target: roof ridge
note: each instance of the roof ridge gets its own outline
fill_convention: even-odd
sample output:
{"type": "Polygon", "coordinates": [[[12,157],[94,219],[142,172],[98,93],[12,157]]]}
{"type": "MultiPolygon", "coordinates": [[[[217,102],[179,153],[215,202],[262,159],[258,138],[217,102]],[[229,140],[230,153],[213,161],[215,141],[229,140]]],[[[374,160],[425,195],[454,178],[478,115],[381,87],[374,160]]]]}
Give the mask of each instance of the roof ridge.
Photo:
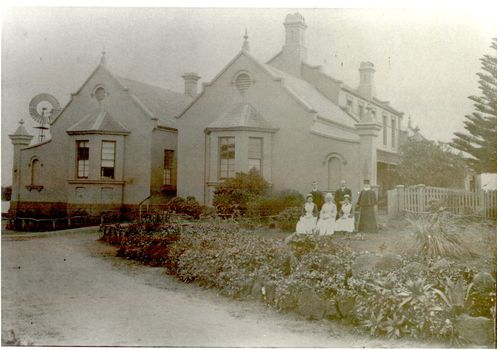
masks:
{"type": "Polygon", "coordinates": [[[125,84],[126,86],[125,81],[129,81],[129,82],[141,84],[151,88],[164,90],[165,91],[177,94],[183,96],[185,96],[184,93],[179,92],[174,90],[145,82],[116,75],[117,78],[121,80],[121,84],[122,82],[124,86],[125,84]]]}

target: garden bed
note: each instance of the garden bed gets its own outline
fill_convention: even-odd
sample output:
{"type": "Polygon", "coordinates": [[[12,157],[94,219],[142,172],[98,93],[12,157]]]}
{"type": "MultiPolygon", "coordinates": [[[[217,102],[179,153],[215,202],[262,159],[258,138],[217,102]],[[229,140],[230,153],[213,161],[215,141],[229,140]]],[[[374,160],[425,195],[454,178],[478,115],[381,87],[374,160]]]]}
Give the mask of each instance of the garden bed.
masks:
{"type": "Polygon", "coordinates": [[[256,233],[240,229],[237,224],[182,223],[147,226],[136,225],[106,233],[103,238],[108,242],[119,246],[117,255],[155,266],[162,266],[182,281],[218,289],[222,294],[237,298],[254,298],[283,311],[296,312],[310,319],[338,319],[373,336],[424,338],[436,338],[451,344],[471,344],[488,346],[492,344],[494,327],[492,309],[495,304],[495,248],[497,244],[495,234],[495,223],[459,223],[466,236],[454,241],[465,252],[467,246],[467,256],[458,256],[445,249],[456,249],[444,240],[433,240],[439,229],[450,235],[456,226],[437,219],[436,225],[427,228],[435,231],[426,237],[412,234],[416,229],[411,222],[410,231],[405,221],[384,222],[382,232],[374,235],[340,235],[328,236],[288,235],[276,230],[256,233]],[[412,250],[418,243],[427,244],[421,239],[428,239],[428,244],[438,244],[437,249],[426,250],[421,254],[412,250]],[[446,253],[446,256],[433,256],[432,251],[446,253]]]}

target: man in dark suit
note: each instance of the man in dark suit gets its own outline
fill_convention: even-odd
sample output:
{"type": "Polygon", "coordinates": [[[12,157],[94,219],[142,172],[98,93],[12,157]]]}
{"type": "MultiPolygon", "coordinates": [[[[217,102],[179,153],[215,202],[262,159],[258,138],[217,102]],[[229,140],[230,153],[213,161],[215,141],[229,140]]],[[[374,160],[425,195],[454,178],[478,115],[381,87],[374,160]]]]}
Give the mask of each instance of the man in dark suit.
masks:
{"type": "Polygon", "coordinates": [[[319,182],[315,181],[313,182],[312,183],[312,188],[311,192],[310,192],[313,198],[313,201],[317,207],[318,211],[320,211],[322,206],[324,203],[324,197],[321,191],[318,190],[318,183],[319,182]]]}
{"type": "Polygon", "coordinates": [[[338,219],[343,200],[345,195],[349,195],[350,198],[349,198],[352,203],[352,194],[350,189],[346,187],[346,183],[343,179],[340,183],[340,188],[335,191],[335,201],[337,209],[337,219],[338,219]]]}

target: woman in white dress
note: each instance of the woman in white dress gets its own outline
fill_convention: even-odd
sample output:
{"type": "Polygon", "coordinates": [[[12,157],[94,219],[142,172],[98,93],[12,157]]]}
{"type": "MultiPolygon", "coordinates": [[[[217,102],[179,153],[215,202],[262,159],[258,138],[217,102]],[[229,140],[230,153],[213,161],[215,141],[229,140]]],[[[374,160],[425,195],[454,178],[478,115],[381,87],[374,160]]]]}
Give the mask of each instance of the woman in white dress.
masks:
{"type": "Polygon", "coordinates": [[[336,206],[333,199],[333,195],[331,193],[327,193],[325,197],[325,202],[321,208],[319,220],[317,224],[317,230],[320,235],[332,235],[335,231],[336,206]]]}
{"type": "Polygon", "coordinates": [[[296,233],[302,233],[309,234],[313,233],[316,226],[317,216],[317,208],[313,201],[313,197],[311,193],[306,196],[306,202],[303,208],[303,214],[300,218],[296,226],[296,233]]]}
{"type": "Polygon", "coordinates": [[[350,201],[350,195],[345,195],[339,215],[339,217],[336,222],[336,231],[350,232],[354,232],[354,215],[352,212],[352,205],[350,201]]]}

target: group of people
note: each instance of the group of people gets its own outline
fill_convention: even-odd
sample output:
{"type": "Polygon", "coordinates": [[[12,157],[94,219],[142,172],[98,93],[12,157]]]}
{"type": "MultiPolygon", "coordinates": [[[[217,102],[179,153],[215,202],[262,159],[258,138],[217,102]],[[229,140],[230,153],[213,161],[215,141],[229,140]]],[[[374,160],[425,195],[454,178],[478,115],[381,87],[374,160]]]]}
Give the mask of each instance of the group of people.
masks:
{"type": "Polygon", "coordinates": [[[296,233],[303,233],[307,234],[316,233],[322,235],[330,235],[336,232],[377,232],[377,227],[375,209],[377,203],[376,194],[371,188],[368,180],[364,180],[364,187],[359,194],[355,212],[352,203],[352,194],[350,189],[346,187],[346,183],[343,179],[340,184],[340,188],[335,191],[335,195],[328,193],[324,196],[317,188],[317,182],[312,182],[312,191],[307,195],[301,216],[296,227],[296,233]]]}

